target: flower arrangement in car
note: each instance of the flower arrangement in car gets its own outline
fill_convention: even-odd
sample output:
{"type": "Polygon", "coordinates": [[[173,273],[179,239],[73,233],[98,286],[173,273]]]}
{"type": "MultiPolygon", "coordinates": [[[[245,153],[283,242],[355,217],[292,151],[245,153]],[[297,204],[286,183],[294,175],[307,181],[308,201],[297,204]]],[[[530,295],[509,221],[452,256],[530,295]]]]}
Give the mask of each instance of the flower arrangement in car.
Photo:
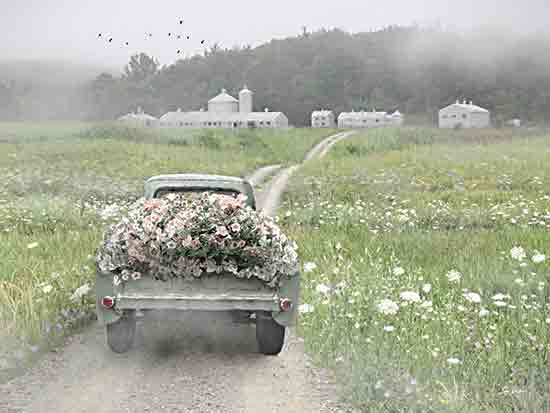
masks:
{"type": "Polygon", "coordinates": [[[172,277],[199,278],[208,274],[232,275],[238,278],[258,278],[275,289],[282,277],[290,277],[298,272],[297,245],[283,234],[273,219],[261,212],[256,211],[245,204],[246,197],[241,194],[235,197],[229,195],[204,192],[202,193],[169,193],[160,198],[138,200],[129,209],[128,216],[109,228],[97,253],[97,263],[100,271],[113,273],[113,284],[118,285],[147,276],[160,280],[166,280],[172,277]]]}

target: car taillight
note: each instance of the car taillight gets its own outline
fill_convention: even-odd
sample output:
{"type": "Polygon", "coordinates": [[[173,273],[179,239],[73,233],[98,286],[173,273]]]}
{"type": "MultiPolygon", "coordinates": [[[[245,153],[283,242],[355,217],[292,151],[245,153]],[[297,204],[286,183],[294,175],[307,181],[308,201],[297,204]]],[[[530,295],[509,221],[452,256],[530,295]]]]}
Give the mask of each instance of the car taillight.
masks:
{"type": "Polygon", "coordinates": [[[110,309],[114,307],[115,303],[115,299],[114,297],[106,296],[107,297],[103,297],[101,302],[103,306],[110,309]]]}
{"type": "Polygon", "coordinates": [[[290,310],[292,307],[292,302],[290,299],[286,298],[282,298],[279,303],[280,307],[281,310],[285,312],[290,310]]]}

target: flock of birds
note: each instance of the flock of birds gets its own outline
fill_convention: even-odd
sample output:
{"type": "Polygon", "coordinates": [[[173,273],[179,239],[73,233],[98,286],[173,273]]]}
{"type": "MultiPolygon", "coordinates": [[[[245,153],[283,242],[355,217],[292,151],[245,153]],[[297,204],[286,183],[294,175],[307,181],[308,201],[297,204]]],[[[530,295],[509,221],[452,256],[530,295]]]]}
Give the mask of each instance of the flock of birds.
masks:
{"type": "MultiPolygon", "coordinates": [[[[184,39],[190,40],[190,36],[188,35],[179,34],[174,32],[168,32],[167,35],[170,38],[174,38],[179,40],[184,39]]],[[[98,33],[98,39],[104,40],[108,43],[113,44],[114,38],[110,36],[103,33],[98,33]]],[[[154,34],[147,32],[145,35],[146,39],[152,38],[154,34]]],[[[122,42],[125,46],[129,46],[129,42],[127,41],[122,42]]],[[[201,40],[199,44],[203,45],[205,44],[205,40],[201,40]]],[[[178,49],[176,54],[179,54],[183,51],[180,49],[178,49]]],[[[179,21],[179,25],[183,25],[183,19],[179,21]]]]}

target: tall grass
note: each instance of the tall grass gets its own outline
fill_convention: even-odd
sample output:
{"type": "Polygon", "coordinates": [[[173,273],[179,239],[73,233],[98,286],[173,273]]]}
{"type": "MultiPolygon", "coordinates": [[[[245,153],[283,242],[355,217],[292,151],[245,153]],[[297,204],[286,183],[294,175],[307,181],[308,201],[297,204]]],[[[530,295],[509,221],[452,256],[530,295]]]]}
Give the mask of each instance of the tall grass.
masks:
{"type": "Polygon", "coordinates": [[[310,163],[294,177],[281,215],[288,232],[298,241],[303,260],[310,263],[303,275],[303,301],[313,307],[303,307],[299,328],[307,347],[319,363],[333,368],[339,380],[343,396],[364,412],[480,412],[549,411],[548,340],[550,336],[550,303],[549,299],[550,255],[550,151],[548,136],[514,136],[502,131],[374,131],[366,132],[338,144],[324,161],[310,163]]]}
{"type": "Polygon", "coordinates": [[[94,270],[93,255],[107,225],[124,214],[126,206],[142,194],[144,181],[152,175],[176,173],[207,173],[243,176],[264,165],[299,162],[309,148],[333,131],[292,129],[288,130],[250,131],[140,129],[115,123],[93,124],[51,122],[36,124],[0,123],[0,234],[0,353],[6,350],[8,340],[14,348],[28,348],[49,335],[63,333],[94,312],[93,290],[81,298],[73,295],[77,288],[88,285],[93,288],[94,270]]]}

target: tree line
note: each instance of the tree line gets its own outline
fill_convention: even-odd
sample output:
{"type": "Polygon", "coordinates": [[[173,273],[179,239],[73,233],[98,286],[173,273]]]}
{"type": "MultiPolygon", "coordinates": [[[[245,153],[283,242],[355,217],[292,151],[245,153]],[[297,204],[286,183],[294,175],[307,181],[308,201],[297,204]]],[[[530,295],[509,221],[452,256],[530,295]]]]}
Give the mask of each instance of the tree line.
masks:
{"type": "MultiPolygon", "coordinates": [[[[494,32],[480,32],[465,34],[433,28],[391,26],[380,30],[353,34],[338,30],[322,30],[283,39],[276,39],[255,48],[248,46],[229,48],[213,45],[203,54],[179,60],[173,64],[161,66],[154,58],[144,54],[133,56],[121,75],[101,73],[81,91],[87,119],[112,119],[141,107],[147,112],[157,116],[172,110],[198,110],[223,87],[235,96],[245,83],[255,92],[255,110],[271,109],[284,112],[294,126],[308,125],[311,110],[328,107],[336,112],[355,110],[399,110],[412,120],[424,123],[435,123],[438,109],[458,99],[470,100],[492,111],[496,125],[515,117],[534,123],[545,123],[550,113],[550,38],[541,35],[494,32]]],[[[5,94],[0,83],[0,107],[5,94]]]]}

